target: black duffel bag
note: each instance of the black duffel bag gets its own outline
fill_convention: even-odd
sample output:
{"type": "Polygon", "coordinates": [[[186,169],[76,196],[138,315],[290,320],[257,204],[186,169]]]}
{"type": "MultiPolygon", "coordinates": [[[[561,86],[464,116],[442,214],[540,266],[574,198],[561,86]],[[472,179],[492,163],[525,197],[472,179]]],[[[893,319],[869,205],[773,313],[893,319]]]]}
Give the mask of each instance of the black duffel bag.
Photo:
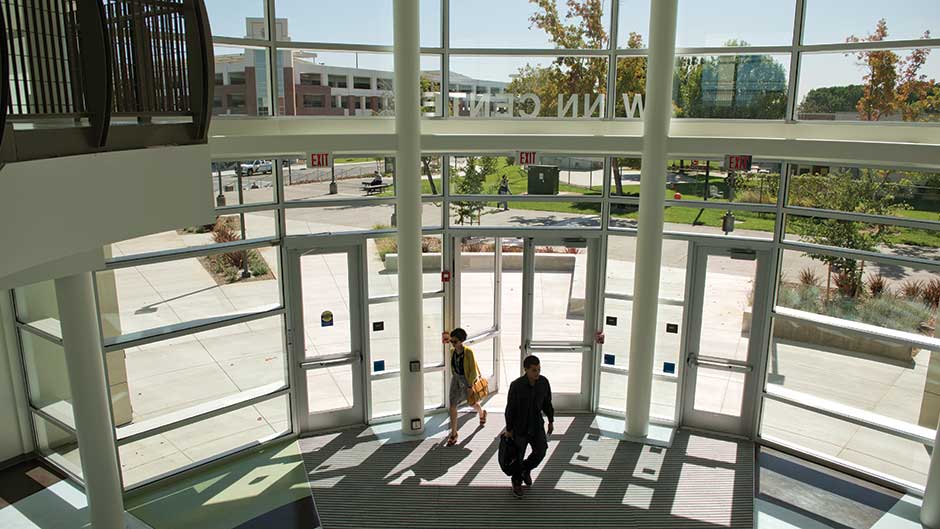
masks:
{"type": "Polygon", "coordinates": [[[514,440],[502,435],[501,434],[498,452],[498,458],[501,469],[507,476],[511,476],[518,456],[518,451],[516,446],[514,440]]]}

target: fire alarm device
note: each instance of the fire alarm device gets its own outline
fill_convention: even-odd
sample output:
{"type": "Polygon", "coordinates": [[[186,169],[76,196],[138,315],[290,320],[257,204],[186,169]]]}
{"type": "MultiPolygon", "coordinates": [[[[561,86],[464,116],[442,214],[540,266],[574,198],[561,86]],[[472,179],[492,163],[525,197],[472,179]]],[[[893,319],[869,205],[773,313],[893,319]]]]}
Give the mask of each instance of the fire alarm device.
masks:
{"type": "Polygon", "coordinates": [[[600,344],[604,344],[605,342],[605,335],[603,332],[599,331],[596,334],[596,343],[600,344]]]}
{"type": "Polygon", "coordinates": [[[446,283],[450,282],[451,278],[451,272],[447,270],[445,270],[441,272],[441,282],[446,283]]]}

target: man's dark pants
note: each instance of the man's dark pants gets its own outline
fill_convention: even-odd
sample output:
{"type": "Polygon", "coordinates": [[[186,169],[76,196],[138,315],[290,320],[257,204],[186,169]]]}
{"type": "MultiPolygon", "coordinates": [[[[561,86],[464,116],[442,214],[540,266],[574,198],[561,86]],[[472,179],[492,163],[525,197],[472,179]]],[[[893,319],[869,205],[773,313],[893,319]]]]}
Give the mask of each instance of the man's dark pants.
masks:
{"type": "Polygon", "coordinates": [[[512,476],[512,483],[515,485],[521,484],[523,474],[537,467],[545,457],[547,449],[547,436],[543,426],[538,432],[533,435],[514,435],[514,440],[517,451],[517,457],[512,476]],[[528,446],[531,446],[532,450],[528,458],[523,459],[528,446]]]}

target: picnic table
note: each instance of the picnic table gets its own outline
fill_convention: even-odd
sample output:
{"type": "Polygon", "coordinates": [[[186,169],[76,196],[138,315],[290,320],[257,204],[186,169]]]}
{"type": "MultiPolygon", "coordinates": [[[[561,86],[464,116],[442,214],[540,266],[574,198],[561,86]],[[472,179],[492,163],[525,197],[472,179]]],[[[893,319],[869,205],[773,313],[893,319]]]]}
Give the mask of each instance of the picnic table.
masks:
{"type": "Polygon", "coordinates": [[[370,182],[362,182],[361,189],[366,192],[366,195],[369,196],[381,193],[392,186],[394,184],[387,183],[377,184],[373,184],[370,182]]]}

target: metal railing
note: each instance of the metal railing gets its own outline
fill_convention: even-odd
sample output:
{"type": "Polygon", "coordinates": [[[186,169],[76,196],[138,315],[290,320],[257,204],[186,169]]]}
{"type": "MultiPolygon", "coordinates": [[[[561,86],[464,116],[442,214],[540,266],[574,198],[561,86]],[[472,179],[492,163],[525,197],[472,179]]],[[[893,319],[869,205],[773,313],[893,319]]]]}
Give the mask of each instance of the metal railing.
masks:
{"type": "Polygon", "coordinates": [[[149,147],[154,145],[205,143],[211,114],[214,62],[208,16],[202,0],[0,0],[0,52],[7,58],[0,63],[0,72],[7,81],[0,89],[0,163],[95,152],[149,147]],[[120,126],[121,134],[108,134],[120,126]]]}

